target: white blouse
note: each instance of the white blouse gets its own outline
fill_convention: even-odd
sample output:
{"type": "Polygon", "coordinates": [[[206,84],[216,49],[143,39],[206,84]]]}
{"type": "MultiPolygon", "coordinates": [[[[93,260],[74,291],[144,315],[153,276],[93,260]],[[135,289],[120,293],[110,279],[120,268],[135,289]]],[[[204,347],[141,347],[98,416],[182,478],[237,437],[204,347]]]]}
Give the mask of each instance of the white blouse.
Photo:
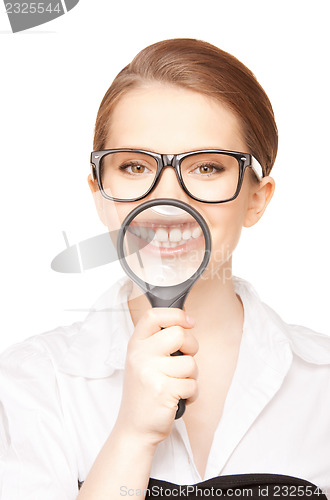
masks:
{"type": "MultiPolygon", "coordinates": [[[[0,357],[0,494],[1,500],[74,500],[78,493],[78,480],[84,480],[115,422],[120,404],[127,342],[134,328],[126,301],[132,284],[126,277],[115,284],[100,300],[84,321],[30,338],[7,349],[0,357]]],[[[225,403],[223,413],[215,433],[207,464],[205,477],[201,478],[196,468],[183,419],[175,421],[171,435],[157,447],[152,466],[151,477],[179,484],[192,484],[220,475],[255,473],[283,474],[307,480],[318,486],[330,497],[330,337],[299,326],[288,325],[270,308],[261,301],[250,284],[240,278],[234,278],[235,291],[241,298],[244,308],[244,326],[237,367],[225,403]]]]}

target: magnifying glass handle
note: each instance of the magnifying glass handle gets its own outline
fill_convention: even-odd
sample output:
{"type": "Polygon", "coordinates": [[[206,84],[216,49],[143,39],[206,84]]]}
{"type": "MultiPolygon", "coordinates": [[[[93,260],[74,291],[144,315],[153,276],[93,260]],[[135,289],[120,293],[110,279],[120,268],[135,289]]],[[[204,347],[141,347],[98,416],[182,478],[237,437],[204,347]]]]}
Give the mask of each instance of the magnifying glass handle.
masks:
{"type": "MultiPolygon", "coordinates": [[[[184,399],[180,399],[178,403],[177,411],[176,412],[175,419],[179,419],[184,413],[186,408],[186,400],[184,399]]],[[[176,356],[184,354],[179,350],[171,354],[172,356],[176,356]]]]}
{"type": "MultiPolygon", "coordinates": [[[[183,309],[184,304],[191,286],[187,289],[187,285],[183,294],[181,292],[173,301],[173,297],[167,298],[162,298],[152,294],[147,291],[146,295],[150,302],[153,307],[174,307],[178,308],[183,309]]],[[[179,419],[184,413],[186,408],[186,400],[180,399],[178,403],[178,407],[176,412],[175,419],[179,419]]],[[[171,354],[171,356],[183,355],[183,353],[179,350],[171,354]]],[[[155,294],[155,289],[153,291],[155,294]]]]}
{"type": "MultiPolygon", "coordinates": [[[[179,297],[172,303],[170,307],[176,307],[182,309],[183,309],[184,303],[187,297],[189,290],[190,289],[187,289],[184,294],[179,297]]],[[[175,419],[179,419],[184,413],[186,408],[186,400],[182,399],[180,399],[178,403],[178,407],[176,413],[175,419]]],[[[172,356],[176,356],[184,354],[179,350],[174,353],[172,353],[172,356]]]]}

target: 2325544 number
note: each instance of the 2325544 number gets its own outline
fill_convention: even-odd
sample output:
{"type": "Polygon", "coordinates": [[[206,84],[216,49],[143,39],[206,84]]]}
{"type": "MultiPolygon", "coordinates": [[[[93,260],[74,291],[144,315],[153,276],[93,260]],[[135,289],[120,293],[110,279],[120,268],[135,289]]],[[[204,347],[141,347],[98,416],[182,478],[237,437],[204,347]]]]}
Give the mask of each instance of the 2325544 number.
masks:
{"type": "Polygon", "coordinates": [[[38,2],[38,3],[33,2],[19,3],[5,3],[5,9],[8,14],[34,14],[51,13],[55,12],[59,14],[62,12],[61,4],[59,3],[53,6],[51,3],[38,2]]]}
{"type": "Polygon", "coordinates": [[[301,485],[297,486],[293,485],[289,486],[281,485],[275,485],[273,492],[273,496],[282,498],[285,497],[299,497],[303,496],[304,498],[314,495],[320,496],[327,493],[318,487],[314,485],[301,485]]]}

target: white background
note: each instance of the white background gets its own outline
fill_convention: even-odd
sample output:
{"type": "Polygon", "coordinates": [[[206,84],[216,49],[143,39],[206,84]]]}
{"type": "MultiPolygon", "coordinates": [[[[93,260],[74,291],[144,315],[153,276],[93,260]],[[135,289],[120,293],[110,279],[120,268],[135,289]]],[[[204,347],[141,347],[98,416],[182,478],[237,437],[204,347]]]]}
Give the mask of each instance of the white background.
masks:
{"type": "Polygon", "coordinates": [[[0,90],[1,192],[1,324],[0,351],[11,344],[55,327],[83,319],[88,308],[121,272],[117,263],[77,275],[59,274],[50,269],[51,260],[66,247],[61,231],[66,231],[70,245],[103,232],[105,228],[98,220],[87,182],[95,118],[100,101],[115,75],[146,45],[171,37],[190,37],[204,39],[235,55],[254,72],[272,101],[280,134],[279,154],[273,172],[276,183],[276,193],[262,220],[253,228],[244,230],[234,261],[234,273],[252,282],[263,300],[273,307],[286,321],[304,325],[329,334],[328,305],[329,259],[329,110],[329,1],[276,1],[169,0],[165,2],[146,0],[121,2],[109,0],[82,1],[66,15],[47,24],[25,32],[12,34],[3,3],[0,7],[0,53],[1,69],[0,90]]]}

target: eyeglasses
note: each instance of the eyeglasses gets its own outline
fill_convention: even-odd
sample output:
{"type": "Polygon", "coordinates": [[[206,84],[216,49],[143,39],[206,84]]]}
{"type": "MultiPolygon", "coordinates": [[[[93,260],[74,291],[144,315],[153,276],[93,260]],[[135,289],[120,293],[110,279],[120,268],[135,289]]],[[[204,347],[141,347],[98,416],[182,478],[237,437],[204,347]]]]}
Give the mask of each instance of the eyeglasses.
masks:
{"type": "Polygon", "coordinates": [[[194,200],[207,203],[222,203],[230,201],[237,197],[241,188],[246,167],[251,167],[259,182],[263,176],[262,167],[252,155],[238,152],[219,150],[198,150],[175,155],[171,154],[160,154],[144,150],[124,148],[125,149],[111,149],[91,152],[91,166],[93,180],[97,180],[100,191],[106,199],[119,202],[131,202],[140,200],[148,196],[158,183],[163,169],[170,167],[174,168],[178,181],[184,192],[194,200]]]}

